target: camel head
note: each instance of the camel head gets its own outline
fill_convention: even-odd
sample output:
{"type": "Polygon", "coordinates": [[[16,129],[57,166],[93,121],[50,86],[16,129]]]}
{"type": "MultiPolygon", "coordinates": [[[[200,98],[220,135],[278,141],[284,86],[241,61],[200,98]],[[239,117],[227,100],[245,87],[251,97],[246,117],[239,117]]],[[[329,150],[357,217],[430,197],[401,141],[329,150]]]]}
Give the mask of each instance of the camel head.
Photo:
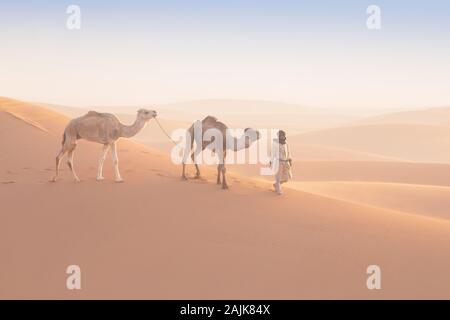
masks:
{"type": "Polygon", "coordinates": [[[144,121],[148,121],[157,116],[157,112],[153,110],[141,109],[140,108],[137,113],[138,118],[144,120],[144,121]]]}
{"type": "Polygon", "coordinates": [[[261,135],[260,135],[259,131],[256,130],[251,128],[246,128],[244,132],[245,132],[246,140],[251,143],[255,141],[259,140],[261,135]]]}

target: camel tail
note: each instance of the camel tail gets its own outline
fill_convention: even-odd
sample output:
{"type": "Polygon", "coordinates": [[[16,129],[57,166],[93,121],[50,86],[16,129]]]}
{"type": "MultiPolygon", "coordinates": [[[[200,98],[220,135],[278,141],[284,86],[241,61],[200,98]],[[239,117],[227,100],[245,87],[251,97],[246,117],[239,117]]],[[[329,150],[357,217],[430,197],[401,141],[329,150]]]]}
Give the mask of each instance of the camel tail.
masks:
{"type": "Polygon", "coordinates": [[[66,135],[64,131],[62,138],[62,143],[60,144],[64,145],[66,141],[66,135]]]}

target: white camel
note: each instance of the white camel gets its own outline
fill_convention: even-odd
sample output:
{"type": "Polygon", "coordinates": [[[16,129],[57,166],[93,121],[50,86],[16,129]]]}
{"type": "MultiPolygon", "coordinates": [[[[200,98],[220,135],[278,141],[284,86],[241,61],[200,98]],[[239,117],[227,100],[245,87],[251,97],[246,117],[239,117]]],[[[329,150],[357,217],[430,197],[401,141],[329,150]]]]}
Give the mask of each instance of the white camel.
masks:
{"type": "Polygon", "coordinates": [[[84,116],[71,120],[65,129],[62,141],[62,148],[56,158],[56,174],[52,181],[57,181],[59,174],[59,168],[61,159],[68,153],[68,165],[76,181],[79,182],[80,180],[75,172],[73,161],[77,140],[82,139],[103,144],[103,152],[98,165],[97,181],[104,180],[103,173],[103,165],[109,149],[111,148],[113,160],[116,182],[124,182],[119,171],[117,148],[117,140],[121,137],[129,138],[134,136],[145,126],[148,121],[157,116],[156,111],[142,109],[137,112],[137,117],[134,123],[130,126],[124,125],[114,115],[106,113],[99,113],[94,111],[90,111],[84,116]]]}

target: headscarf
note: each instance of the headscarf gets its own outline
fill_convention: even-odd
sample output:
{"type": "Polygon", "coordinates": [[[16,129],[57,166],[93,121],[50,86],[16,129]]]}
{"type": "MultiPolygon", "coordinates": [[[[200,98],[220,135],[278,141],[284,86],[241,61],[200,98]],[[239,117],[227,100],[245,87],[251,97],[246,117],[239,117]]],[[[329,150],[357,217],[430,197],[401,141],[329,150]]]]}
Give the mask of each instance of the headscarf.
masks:
{"type": "Polygon", "coordinates": [[[286,134],[283,130],[279,130],[277,134],[279,143],[283,145],[286,143],[286,134]]]}

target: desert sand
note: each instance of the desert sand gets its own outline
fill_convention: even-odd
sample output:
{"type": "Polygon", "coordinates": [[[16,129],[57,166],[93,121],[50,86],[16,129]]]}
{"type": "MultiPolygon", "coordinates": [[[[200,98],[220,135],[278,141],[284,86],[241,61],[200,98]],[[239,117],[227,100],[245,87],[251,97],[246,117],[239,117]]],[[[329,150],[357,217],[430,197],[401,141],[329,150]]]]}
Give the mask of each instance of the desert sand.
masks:
{"type": "Polygon", "coordinates": [[[401,212],[446,219],[450,219],[450,187],[438,186],[375,182],[328,182],[295,182],[290,184],[289,187],[304,191],[337,199],[401,212]]]}
{"type": "MultiPolygon", "coordinates": [[[[437,186],[450,186],[450,164],[419,163],[409,162],[373,161],[315,161],[299,160],[293,162],[293,181],[326,182],[338,182],[342,181],[359,182],[382,182],[437,186]]],[[[248,165],[230,165],[230,170],[243,175],[259,179],[272,180],[272,176],[261,176],[259,167],[248,165]]]]}
{"type": "MultiPolygon", "coordinates": [[[[86,142],[80,142],[75,157],[75,167],[82,182],[74,183],[67,167],[63,163],[62,180],[56,183],[49,182],[53,174],[55,157],[60,145],[63,129],[69,119],[53,111],[32,104],[0,97],[0,256],[0,298],[80,299],[107,298],[142,299],[269,299],[356,298],[383,299],[450,298],[450,222],[443,206],[432,215],[426,209],[416,210],[384,202],[384,186],[363,186],[359,194],[351,194],[349,185],[336,186],[336,192],[322,185],[294,189],[294,182],[280,198],[271,191],[269,182],[237,174],[229,174],[230,190],[225,191],[215,184],[214,168],[203,168],[204,179],[180,181],[181,167],[173,164],[166,153],[125,139],[119,141],[120,168],[126,183],[114,184],[110,154],[105,165],[105,181],[100,183],[95,180],[97,163],[102,146],[86,142]],[[82,271],[82,290],[68,291],[65,286],[67,265],[78,264],[82,271]],[[382,272],[382,290],[369,291],[366,287],[366,267],[372,264],[380,265],[382,272]],[[372,197],[363,197],[363,190],[371,193],[372,197]]],[[[371,171],[363,172],[366,164],[378,166],[380,175],[384,174],[383,165],[412,166],[404,171],[403,181],[411,173],[418,172],[418,179],[410,178],[415,184],[449,185],[443,176],[446,167],[438,164],[427,164],[426,170],[441,173],[431,177],[426,174],[420,179],[420,164],[383,161],[360,162],[360,171],[351,170],[353,162],[313,161],[310,168],[315,167],[325,181],[325,173],[319,169],[329,164],[346,166],[348,173],[361,177],[373,175],[371,171]]],[[[438,201],[439,196],[448,197],[447,188],[427,187],[405,188],[395,185],[388,191],[397,197],[418,198],[410,205],[438,201]]],[[[300,162],[298,172],[309,170],[300,162]]],[[[152,121],[145,130],[157,125],[152,121]]]]}

